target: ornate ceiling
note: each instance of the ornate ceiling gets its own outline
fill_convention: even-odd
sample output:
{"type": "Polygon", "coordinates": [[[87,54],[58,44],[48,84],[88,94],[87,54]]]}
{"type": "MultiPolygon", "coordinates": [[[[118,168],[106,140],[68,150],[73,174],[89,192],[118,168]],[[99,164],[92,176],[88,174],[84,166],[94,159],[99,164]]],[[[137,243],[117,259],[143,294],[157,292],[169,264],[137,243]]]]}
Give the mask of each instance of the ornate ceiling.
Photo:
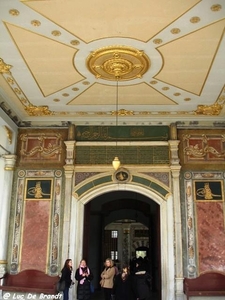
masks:
{"type": "Polygon", "coordinates": [[[225,0],[173,0],[113,1],[35,0],[1,0],[0,5],[1,26],[0,31],[0,106],[20,126],[52,126],[72,122],[76,124],[98,124],[113,125],[117,114],[119,124],[125,125],[142,124],[146,125],[170,123],[175,121],[180,122],[212,124],[224,124],[225,120],[225,40],[224,36],[225,20],[225,0]]]}

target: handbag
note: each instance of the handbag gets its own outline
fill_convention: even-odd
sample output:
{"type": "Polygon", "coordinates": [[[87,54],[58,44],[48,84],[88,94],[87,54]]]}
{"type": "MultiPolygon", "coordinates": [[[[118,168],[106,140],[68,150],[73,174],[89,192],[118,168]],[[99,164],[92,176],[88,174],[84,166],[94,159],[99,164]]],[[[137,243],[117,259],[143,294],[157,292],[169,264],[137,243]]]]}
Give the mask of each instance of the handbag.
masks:
{"type": "Polygon", "coordinates": [[[63,280],[64,281],[59,280],[56,286],[57,293],[58,292],[63,292],[65,289],[65,281],[63,280]]]}

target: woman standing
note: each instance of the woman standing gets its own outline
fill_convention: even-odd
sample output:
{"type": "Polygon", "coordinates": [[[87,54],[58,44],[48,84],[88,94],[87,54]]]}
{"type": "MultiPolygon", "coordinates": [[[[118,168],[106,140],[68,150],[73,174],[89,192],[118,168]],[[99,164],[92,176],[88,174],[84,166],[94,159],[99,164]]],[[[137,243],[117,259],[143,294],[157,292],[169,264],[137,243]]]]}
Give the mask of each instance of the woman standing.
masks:
{"type": "Polygon", "coordinates": [[[114,281],[113,292],[114,297],[115,295],[115,300],[132,300],[137,299],[133,296],[135,296],[133,289],[132,278],[130,274],[129,269],[127,265],[124,265],[122,269],[122,272],[117,275],[116,276],[114,281]]]}
{"type": "Polygon", "coordinates": [[[101,279],[100,283],[102,288],[103,286],[104,294],[104,298],[105,300],[109,300],[111,299],[113,284],[114,283],[115,269],[113,262],[111,258],[107,258],[105,261],[105,267],[101,274],[101,279]]]}
{"type": "Polygon", "coordinates": [[[61,271],[61,277],[60,281],[65,281],[65,288],[63,292],[63,300],[68,300],[69,298],[69,289],[72,283],[74,282],[71,280],[72,266],[72,261],[71,259],[67,259],[65,262],[64,266],[61,271]]]}
{"type": "Polygon", "coordinates": [[[77,292],[77,299],[80,300],[90,300],[91,296],[91,294],[90,283],[93,278],[93,275],[91,271],[88,267],[85,260],[83,259],[82,259],[78,268],[76,271],[75,275],[75,279],[78,281],[77,292]]]}
{"type": "Polygon", "coordinates": [[[151,277],[149,273],[149,272],[146,271],[146,267],[143,260],[138,260],[136,264],[136,271],[134,275],[134,284],[136,299],[143,300],[150,300],[151,297],[150,293],[151,281],[151,277]]]}

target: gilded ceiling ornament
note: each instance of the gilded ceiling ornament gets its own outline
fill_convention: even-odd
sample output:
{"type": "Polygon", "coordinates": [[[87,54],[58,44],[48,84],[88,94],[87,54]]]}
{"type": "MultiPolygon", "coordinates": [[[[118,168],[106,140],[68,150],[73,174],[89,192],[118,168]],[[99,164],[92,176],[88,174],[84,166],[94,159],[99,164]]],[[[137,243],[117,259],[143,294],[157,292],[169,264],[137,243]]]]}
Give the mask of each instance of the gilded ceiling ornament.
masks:
{"type": "Polygon", "coordinates": [[[23,98],[20,99],[21,103],[25,105],[29,103],[27,99],[23,98]]]}
{"type": "Polygon", "coordinates": [[[16,9],[11,9],[10,11],[9,9],[9,14],[13,15],[14,16],[18,16],[19,15],[19,11],[16,9]]]}
{"type": "Polygon", "coordinates": [[[4,126],[7,133],[7,137],[8,137],[9,144],[12,144],[12,136],[13,132],[6,126],[4,126]]]}
{"type": "Polygon", "coordinates": [[[134,115],[134,112],[132,111],[128,111],[124,109],[121,109],[117,111],[112,111],[111,113],[112,115],[125,116],[129,116],[134,115]]]}
{"type": "Polygon", "coordinates": [[[200,18],[196,16],[194,18],[193,16],[190,20],[191,23],[198,23],[200,20],[200,18]]]}
{"type": "Polygon", "coordinates": [[[6,79],[8,83],[13,85],[14,83],[14,82],[13,78],[9,77],[6,78],[6,79]]]}
{"type": "Polygon", "coordinates": [[[209,105],[198,105],[197,107],[197,111],[196,109],[195,114],[202,115],[219,115],[223,107],[224,106],[218,103],[216,103],[212,105],[207,106],[209,105]]]}
{"type": "Polygon", "coordinates": [[[182,94],[178,92],[173,94],[175,95],[173,96],[180,96],[182,94]]]}
{"type": "Polygon", "coordinates": [[[63,93],[62,96],[67,97],[70,95],[67,93],[63,93]]]}
{"type": "Polygon", "coordinates": [[[55,30],[50,33],[54,36],[60,36],[61,34],[61,32],[57,30],[55,30]]]}
{"type": "Polygon", "coordinates": [[[41,25],[41,22],[37,20],[32,20],[31,23],[33,26],[37,27],[41,25]]]}
{"type": "Polygon", "coordinates": [[[28,105],[30,106],[25,107],[25,109],[31,117],[32,116],[42,116],[51,115],[54,113],[49,110],[48,106],[38,106],[28,105]]]}
{"type": "Polygon", "coordinates": [[[89,81],[85,81],[81,83],[84,85],[89,85],[91,83],[89,81]]]}
{"type": "Polygon", "coordinates": [[[21,94],[21,90],[18,88],[14,88],[14,92],[20,95],[21,94]]]}
{"type": "Polygon", "coordinates": [[[190,98],[185,98],[184,101],[190,101],[192,99],[190,98]]]}
{"type": "Polygon", "coordinates": [[[155,84],[159,83],[155,80],[153,80],[149,82],[151,83],[149,84],[155,84]]]}
{"type": "Polygon", "coordinates": [[[152,113],[148,111],[147,111],[141,111],[137,113],[140,115],[148,115],[152,113]]]}
{"type": "Polygon", "coordinates": [[[74,91],[79,91],[79,88],[75,87],[71,89],[74,91]]]}
{"type": "Polygon", "coordinates": [[[163,87],[162,90],[169,90],[169,87],[163,87]]]}
{"type": "Polygon", "coordinates": [[[80,44],[81,43],[77,40],[73,40],[70,42],[72,45],[76,45],[75,46],[80,44]]]}
{"type": "Polygon", "coordinates": [[[0,72],[1,74],[6,73],[10,73],[10,69],[12,66],[5,63],[3,59],[0,58],[0,72]]]}
{"type": "Polygon", "coordinates": [[[60,102],[60,100],[58,99],[53,99],[54,102],[60,102]]]}
{"type": "Polygon", "coordinates": [[[162,39],[154,39],[153,42],[155,44],[161,44],[163,42],[162,39]]]}
{"type": "Polygon", "coordinates": [[[171,31],[172,34],[176,34],[180,33],[180,29],[178,28],[175,28],[171,29],[171,31]]]}
{"type": "Polygon", "coordinates": [[[216,5],[212,5],[211,8],[212,11],[218,11],[222,9],[222,6],[219,4],[214,4],[216,5]]]}
{"type": "Polygon", "coordinates": [[[137,49],[126,46],[120,46],[115,45],[101,48],[93,52],[87,57],[86,64],[90,72],[95,75],[96,78],[100,78],[106,80],[118,80],[122,81],[135,79],[140,78],[147,72],[150,66],[150,60],[144,52],[137,49]]]}

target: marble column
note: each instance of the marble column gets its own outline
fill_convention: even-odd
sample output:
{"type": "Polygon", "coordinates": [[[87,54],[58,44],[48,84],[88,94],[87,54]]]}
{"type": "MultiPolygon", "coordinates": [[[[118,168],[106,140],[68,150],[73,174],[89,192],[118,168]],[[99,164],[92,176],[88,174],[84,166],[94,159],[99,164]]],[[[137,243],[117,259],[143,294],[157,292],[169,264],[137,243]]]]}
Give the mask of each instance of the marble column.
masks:
{"type": "Polygon", "coordinates": [[[6,154],[1,156],[3,157],[1,158],[5,159],[5,163],[4,170],[2,176],[4,189],[1,193],[0,206],[0,237],[1,235],[0,244],[0,277],[2,277],[6,271],[7,261],[8,240],[9,226],[10,209],[11,201],[12,186],[13,176],[14,167],[16,162],[16,155],[8,154],[6,154]]]}
{"type": "Polygon", "coordinates": [[[174,216],[174,224],[175,250],[174,248],[175,254],[175,300],[184,300],[183,287],[183,259],[182,252],[183,254],[182,247],[182,232],[181,215],[180,192],[180,180],[179,180],[181,165],[180,167],[179,161],[178,150],[179,140],[169,140],[170,152],[170,166],[172,177],[172,188],[174,203],[173,202],[174,216]]]}
{"type": "Polygon", "coordinates": [[[74,155],[75,141],[65,141],[66,149],[66,160],[65,158],[66,165],[64,166],[65,176],[65,182],[64,209],[63,226],[63,230],[62,251],[62,264],[63,266],[65,259],[69,258],[70,250],[70,233],[71,227],[70,229],[71,212],[72,190],[74,184],[73,180],[74,170],[74,155]]]}

